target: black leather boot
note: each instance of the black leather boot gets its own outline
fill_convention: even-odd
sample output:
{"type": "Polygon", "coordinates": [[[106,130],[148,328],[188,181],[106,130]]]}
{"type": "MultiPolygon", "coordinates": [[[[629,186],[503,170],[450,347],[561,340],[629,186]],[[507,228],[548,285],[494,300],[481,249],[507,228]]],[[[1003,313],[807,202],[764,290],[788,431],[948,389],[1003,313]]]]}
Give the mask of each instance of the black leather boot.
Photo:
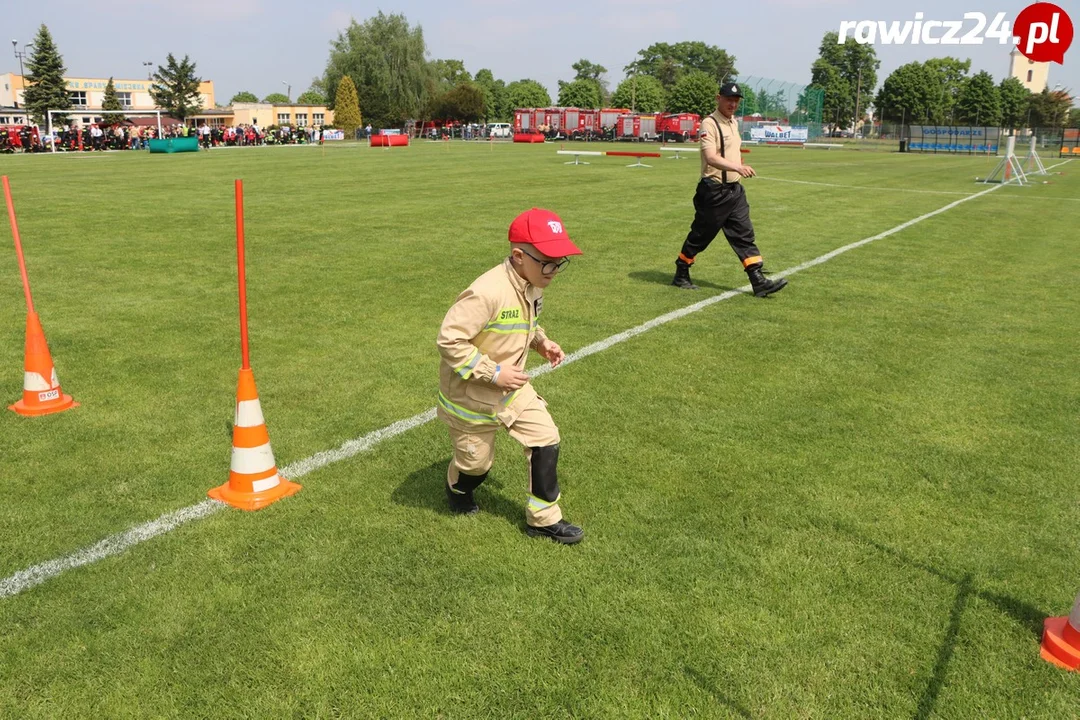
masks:
{"type": "Polygon", "coordinates": [[[750,268],[746,271],[750,280],[753,290],[755,296],[764,298],[771,294],[775,293],[784,288],[787,284],[787,280],[783,278],[775,280],[765,277],[762,272],[761,266],[750,268]]]}
{"type": "Polygon", "coordinates": [[[676,270],[672,285],[681,289],[692,290],[698,289],[698,287],[692,283],[690,276],[690,266],[684,263],[676,261],[676,270]]]}
{"type": "Polygon", "coordinates": [[[474,499],[473,492],[486,478],[488,473],[486,472],[478,476],[473,476],[460,473],[457,484],[452,488],[447,484],[445,490],[450,511],[455,514],[471,515],[478,512],[479,508],[474,499]]]}

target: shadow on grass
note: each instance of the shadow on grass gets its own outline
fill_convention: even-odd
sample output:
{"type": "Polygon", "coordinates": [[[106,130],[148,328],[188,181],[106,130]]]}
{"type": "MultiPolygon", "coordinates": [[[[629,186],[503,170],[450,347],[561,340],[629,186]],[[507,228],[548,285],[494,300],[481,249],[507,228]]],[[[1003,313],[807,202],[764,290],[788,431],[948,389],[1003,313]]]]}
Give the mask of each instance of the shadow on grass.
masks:
{"type": "Polygon", "coordinates": [[[752,718],[752,714],[744,707],[721,692],[713,680],[694,668],[687,666],[683,670],[693,681],[697,685],[716,700],[726,706],[739,716],[743,718],[752,718]]]}
{"type": "Polygon", "coordinates": [[[919,720],[930,717],[934,711],[938,697],[943,686],[959,633],[961,616],[969,600],[973,597],[978,597],[992,604],[1030,632],[1038,643],[1042,639],[1043,621],[1047,614],[1036,607],[1018,599],[977,588],[970,574],[959,576],[922,561],[915,559],[903,552],[866,537],[853,529],[838,522],[813,523],[824,530],[831,530],[859,544],[867,546],[907,566],[918,569],[953,585],[958,589],[946,634],[940,645],[930,680],[919,701],[915,717],[919,720]]]}
{"type": "MultiPolygon", "coordinates": [[[[674,272],[664,272],[657,270],[648,270],[646,271],[635,271],[628,274],[631,279],[643,282],[652,283],[670,286],[673,278],[674,272]]],[[[700,287],[724,291],[734,290],[735,288],[728,287],[715,284],[708,281],[703,281],[695,277],[692,282],[700,287]]],[[[690,291],[672,288],[672,292],[678,292],[687,298],[695,297],[698,294],[690,291]]]]}
{"type": "MultiPolygon", "coordinates": [[[[447,468],[449,459],[434,462],[426,468],[418,469],[410,473],[405,481],[391,493],[391,501],[402,506],[420,509],[443,515],[450,515],[443,487],[446,482],[447,468]]],[[[524,510],[521,504],[513,502],[505,497],[502,485],[492,471],[483,485],[473,493],[480,508],[480,515],[494,515],[502,518],[515,527],[524,527],[524,510]]]]}

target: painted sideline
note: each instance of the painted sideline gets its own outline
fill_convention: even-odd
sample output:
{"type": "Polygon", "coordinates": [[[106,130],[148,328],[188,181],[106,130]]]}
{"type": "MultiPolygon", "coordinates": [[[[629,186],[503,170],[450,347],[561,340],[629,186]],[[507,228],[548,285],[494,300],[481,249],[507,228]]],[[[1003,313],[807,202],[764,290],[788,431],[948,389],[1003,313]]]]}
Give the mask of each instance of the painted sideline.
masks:
{"type": "MultiPolygon", "coordinates": [[[[229,506],[217,501],[207,499],[137,526],[68,555],[31,566],[0,581],[0,598],[13,596],[42,583],[68,570],[83,566],[123,552],[132,546],[166,533],[184,524],[210,516],[229,506]]],[[[435,407],[426,411],[344,443],[336,449],[320,452],[280,469],[282,475],[291,479],[297,479],[315,470],[367,451],[384,441],[423,425],[435,418],[435,407]]],[[[587,346],[567,355],[560,367],[579,361],[650,330],[751,290],[748,284],[657,317],[642,324],[587,346]]],[[[987,189],[967,196],[873,236],[849,244],[779,273],[774,277],[786,277],[821,264],[842,254],[902,231],[918,223],[944,213],[964,203],[1000,189],[1003,185],[995,185],[987,189]]],[[[556,369],[548,363],[529,372],[531,378],[545,375],[556,369]]],[[[1068,160],[1050,167],[1066,164],[1068,160]]]]}

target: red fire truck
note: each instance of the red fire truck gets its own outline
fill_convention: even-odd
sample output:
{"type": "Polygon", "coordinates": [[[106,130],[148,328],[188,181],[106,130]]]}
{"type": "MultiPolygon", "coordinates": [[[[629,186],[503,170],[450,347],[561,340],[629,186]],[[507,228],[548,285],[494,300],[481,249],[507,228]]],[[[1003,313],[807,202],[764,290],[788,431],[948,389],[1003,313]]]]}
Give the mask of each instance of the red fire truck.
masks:
{"type": "Polygon", "coordinates": [[[658,117],[656,125],[656,134],[662,142],[685,142],[697,139],[699,134],[701,119],[699,115],[692,113],[683,113],[679,114],[665,114],[658,117]]]}
{"type": "Polygon", "coordinates": [[[615,139],[619,140],[642,141],[649,141],[657,139],[657,124],[660,116],[655,114],[624,114],[617,119],[615,139]]]}

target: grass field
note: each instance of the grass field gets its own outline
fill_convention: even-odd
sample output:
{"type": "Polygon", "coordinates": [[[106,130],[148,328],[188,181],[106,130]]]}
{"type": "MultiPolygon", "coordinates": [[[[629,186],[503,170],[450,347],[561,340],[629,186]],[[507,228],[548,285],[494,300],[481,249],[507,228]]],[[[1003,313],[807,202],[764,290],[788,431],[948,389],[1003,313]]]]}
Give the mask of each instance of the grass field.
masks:
{"type": "MultiPolygon", "coordinates": [[[[1079,589],[1076,481],[1080,392],[1080,164],[1068,163],[1045,185],[1000,188],[790,276],[790,287],[765,301],[740,293],[536,378],[562,432],[563,511],[586,531],[585,543],[569,549],[523,535],[525,462],[505,434],[477,517],[450,517],[441,491],[450,449],[445,427],[431,421],[301,476],[302,492],[254,514],[227,509],[0,599],[0,717],[771,718],[1059,718],[1080,716],[1080,679],[1038,658],[1043,617],[1067,614],[1079,589]]],[[[698,161],[654,160],[652,169],[626,169],[623,157],[567,168],[551,147],[451,143],[387,150],[358,147],[245,149],[172,156],[137,154],[1,158],[0,172],[11,178],[35,300],[63,387],[83,406],[45,419],[0,414],[0,579],[201,501],[227,477],[239,351],[231,181],[245,180],[252,362],[279,467],[288,467],[434,407],[437,388],[435,334],[455,294],[503,257],[509,220],[532,205],[554,209],[584,252],[547,291],[543,325],[570,353],[747,281],[722,238],[695,265],[696,294],[670,288],[673,261],[689,224],[698,161]]],[[[995,159],[757,148],[747,157],[762,177],[746,184],[766,265],[781,272],[979,193],[995,159]]],[[[8,246],[0,290],[0,401],[13,402],[21,392],[25,312],[14,253],[8,246]]]]}

